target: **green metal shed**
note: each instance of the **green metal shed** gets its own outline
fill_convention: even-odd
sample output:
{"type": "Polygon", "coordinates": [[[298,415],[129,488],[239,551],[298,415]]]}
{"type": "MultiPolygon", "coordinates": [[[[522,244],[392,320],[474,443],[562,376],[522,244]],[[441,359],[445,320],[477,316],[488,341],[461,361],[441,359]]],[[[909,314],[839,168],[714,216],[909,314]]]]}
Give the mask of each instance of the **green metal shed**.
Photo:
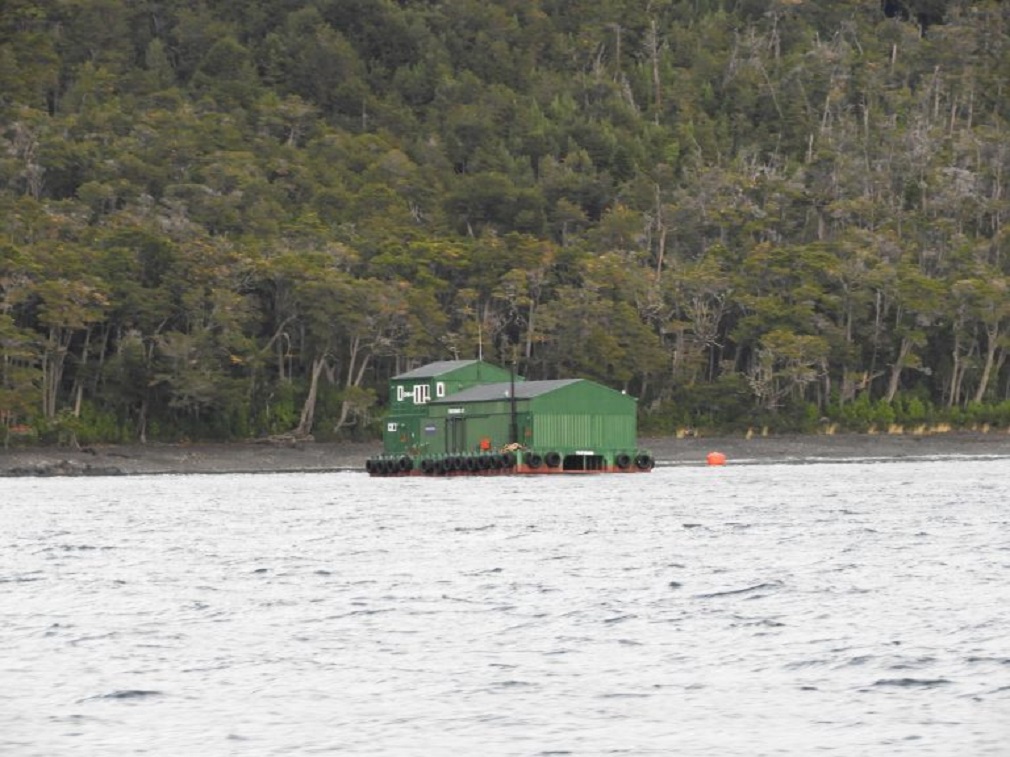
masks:
{"type": "Polygon", "coordinates": [[[428,453],[433,454],[472,454],[516,443],[524,456],[560,457],[558,468],[564,470],[596,470],[612,467],[619,455],[635,456],[637,441],[637,402],[635,398],[588,380],[581,379],[550,380],[515,383],[514,399],[510,382],[479,385],[432,400],[428,407],[424,430],[429,440],[428,453]]]}
{"type": "MultiPolygon", "coordinates": [[[[430,446],[432,434],[430,422],[424,422],[428,415],[429,403],[478,385],[511,380],[509,370],[478,360],[450,360],[430,363],[392,378],[389,385],[389,409],[383,434],[385,454],[396,455],[405,454],[422,455],[434,450],[430,446]]],[[[516,382],[522,382],[521,377],[516,377],[516,382]]]]}

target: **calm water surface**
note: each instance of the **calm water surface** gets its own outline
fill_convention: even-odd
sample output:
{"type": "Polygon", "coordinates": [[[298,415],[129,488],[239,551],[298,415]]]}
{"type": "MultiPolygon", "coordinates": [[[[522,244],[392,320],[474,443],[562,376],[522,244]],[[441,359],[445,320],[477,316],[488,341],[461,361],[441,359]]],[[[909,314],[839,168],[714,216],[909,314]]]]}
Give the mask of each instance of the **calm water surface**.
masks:
{"type": "Polygon", "coordinates": [[[477,755],[975,755],[1010,755],[1010,460],[939,460],[914,462],[663,468],[648,476],[373,480],[359,473],[5,480],[0,491],[0,751],[1,755],[477,755]]]}

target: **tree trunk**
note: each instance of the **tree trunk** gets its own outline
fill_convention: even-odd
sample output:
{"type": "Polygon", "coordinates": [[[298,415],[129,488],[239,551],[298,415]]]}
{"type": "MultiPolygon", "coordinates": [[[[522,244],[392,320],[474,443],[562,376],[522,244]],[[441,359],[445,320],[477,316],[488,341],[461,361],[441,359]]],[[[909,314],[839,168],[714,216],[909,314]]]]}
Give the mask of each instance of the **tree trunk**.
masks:
{"type": "Polygon", "coordinates": [[[887,393],[885,399],[888,403],[892,402],[897,392],[901,374],[906,359],[911,350],[912,344],[911,340],[907,337],[903,337],[897,358],[891,368],[889,383],[887,393]]]}
{"type": "MultiPolygon", "coordinates": [[[[349,359],[345,381],[345,388],[358,384],[355,380],[356,366],[359,352],[361,351],[361,339],[359,335],[355,335],[350,341],[349,350],[349,359]]],[[[364,363],[367,366],[367,354],[364,363]]],[[[362,371],[364,370],[364,366],[362,366],[362,371]]]]}
{"type": "Polygon", "coordinates": [[[661,83],[659,60],[659,37],[656,20],[653,17],[650,21],[650,29],[647,40],[652,66],[652,73],[653,95],[655,117],[658,124],[659,112],[662,108],[661,83]]]}
{"type": "MultiPolygon", "coordinates": [[[[353,382],[348,384],[347,388],[360,386],[370,361],[371,354],[365,354],[362,360],[359,368],[354,377],[353,382]]],[[[338,430],[347,426],[347,419],[350,413],[351,403],[344,399],[341,404],[340,415],[334,429],[338,430]]]]}
{"type": "Polygon", "coordinates": [[[977,403],[982,402],[987,390],[989,382],[992,376],[997,348],[997,341],[999,334],[999,327],[997,323],[986,327],[987,343],[986,357],[981,377],[973,400],[977,403]]]}
{"type": "Polygon", "coordinates": [[[952,367],[949,388],[948,401],[947,403],[948,407],[953,407],[959,402],[961,379],[963,375],[963,371],[960,350],[960,333],[958,329],[959,324],[955,322],[954,326],[955,332],[954,343],[952,353],[952,367]]]}
{"type": "Polygon", "coordinates": [[[91,327],[87,327],[85,335],[85,341],[82,350],[81,360],[75,381],[75,396],[73,414],[76,419],[80,417],[84,389],[85,371],[89,357],[91,331],[91,327]]]}
{"type": "Polygon", "coordinates": [[[822,411],[830,402],[832,388],[832,384],[829,361],[826,358],[821,361],[821,368],[823,380],[823,396],[818,403],[818,409],[822,411]]]}
{"type": "Polygon", "coordinates": [[[43,412],[44,418],[51,419],[55,417],[59,389],[62,379],[67,351],[69,346],[70,333],[54,327],[50,329],[49,337],[42,361],[42,391],[43,412]]]}
{"type": "Polygon", "coordinates": [[[309,391],[303,406],[299,424],[293,434],[298,437],[304,437],[309,435],[313,426],[318,393],[319,378],[326,363],[326,356],[322,356],[314,358],[311,374],[309,391]]]}
{"type": "Polygon", "coordinates": [[[146,434],[147,424],[148,402],[146,398],[141,403],[140,412],[138,420],[138,439],[141,444],[146,444],[147,440],[146,434]]]}
{"type": "Polygon", "coordinates": [[[282,321],[264,347],[263,352],[264,357],[271,348],[276,348],[276,354],[278,374],[279,381],[291,380],[291,370],[285,370],[285,361],[288,357],[290,352],[290,338],[286,330],[289,323],[293,320],[293,316],[289,316],[282,321]]]}
{"type": "Polygon", "coordinates": [[[667,233],[667,229],[663,220],[661,194],[658,182],[655,187],[656,211],[657,254],[656,271],[656,281],[658,282],[661,276],[664,263],[667,233]]]}

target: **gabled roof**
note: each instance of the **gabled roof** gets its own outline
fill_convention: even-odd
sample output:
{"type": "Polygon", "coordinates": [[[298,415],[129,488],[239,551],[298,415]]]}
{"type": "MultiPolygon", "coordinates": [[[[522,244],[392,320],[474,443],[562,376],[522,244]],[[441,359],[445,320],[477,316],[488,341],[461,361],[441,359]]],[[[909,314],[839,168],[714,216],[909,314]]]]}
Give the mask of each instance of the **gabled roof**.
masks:
{"type": "Polygon", "coordinates": [[[392,380],[410,379],[433,378],[467,366],[474,365],[480,361],[472,359],[470,360],[450,360],[433,362],[407,372],[394,376],[392,380]]]}
{"type": "MultiPolygon", "coordinates": [[[[511,387],[511,382],[500,382],[498,383],[480,385],[431,401],[434,404],[465,402],[503,400],[508,398],[511,387]]],[[[519,381],[515,383],[515,399],[528,399],[540,396],[572,384],[579,383],[583,379],[565,379],[561,380],[519,381]]]]}

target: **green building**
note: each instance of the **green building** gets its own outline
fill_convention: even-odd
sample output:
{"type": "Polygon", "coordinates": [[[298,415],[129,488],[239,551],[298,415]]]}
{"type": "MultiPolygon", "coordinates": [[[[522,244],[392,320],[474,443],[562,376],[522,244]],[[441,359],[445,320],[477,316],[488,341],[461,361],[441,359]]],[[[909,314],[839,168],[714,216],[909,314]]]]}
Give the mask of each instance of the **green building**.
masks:
{"type": "MultiPolygon", "coordinates": [[[[510,371],[479,360],[450,360],[430,363],[392,378],[389,387],[389,409],[383,434],[385,453],[392,455],[424,455],[442,451],[432,447],[434,433],[428,420],[429,404],[478,385],[511,381],[510,371]]],[[[515,382],[522,382],[521,377],[516,377],[515,382]]]]}
{"type": "Polygon", "coordinates": [[[473,455],[489,450],[501,450],[517,442],[521,465],[540,463],[560,471],[597,470],[628,467],[637,454],[637,402],[634,398],[587,379],[516,382],[513,397],[511,382],[483,384],[433,399],[427,407],[422,430],[427,441],[426,454],[473,455]]]}

